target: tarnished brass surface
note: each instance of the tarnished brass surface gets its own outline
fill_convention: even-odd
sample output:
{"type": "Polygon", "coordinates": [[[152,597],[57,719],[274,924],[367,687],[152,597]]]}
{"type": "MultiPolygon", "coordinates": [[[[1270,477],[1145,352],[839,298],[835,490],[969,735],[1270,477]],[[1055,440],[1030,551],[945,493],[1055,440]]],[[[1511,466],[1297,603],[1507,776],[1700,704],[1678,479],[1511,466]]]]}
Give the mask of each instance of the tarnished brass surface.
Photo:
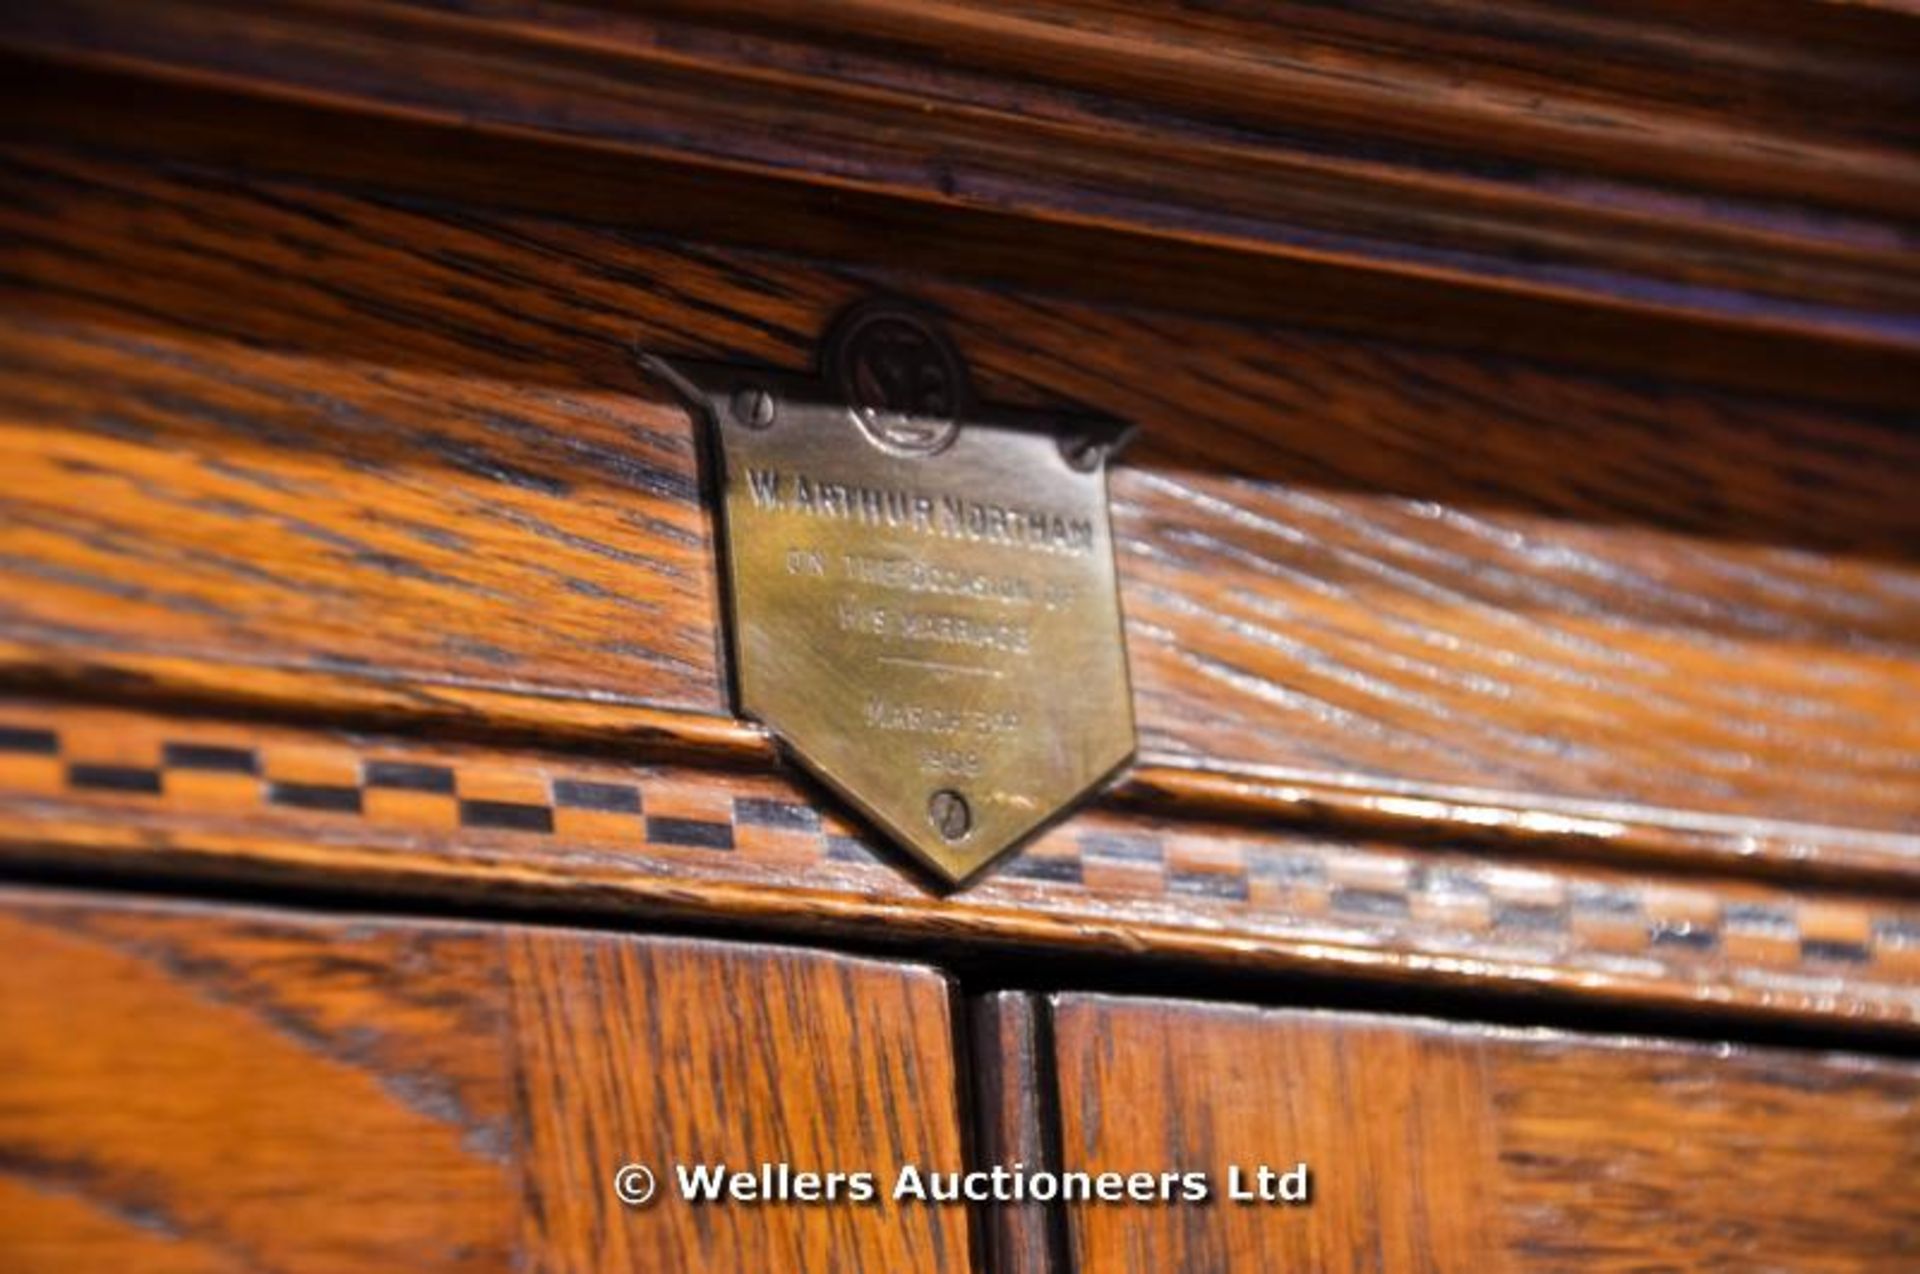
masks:
{"type": "Polygon", "coordinates": [[[641,354],[643,365],[672,384],[710,424],[722,498],[735,682],[741,711],[767,724],[813,771],[948,882],[965,879],[1100,783],[1133,755],[1135,734],[1107,505],[1105,458],[1125,432],[1112,422],[973,408],[962,362],[933,323],[912,311],[865,306],[842,318],[826,341],[819,378],[641,354]]]}

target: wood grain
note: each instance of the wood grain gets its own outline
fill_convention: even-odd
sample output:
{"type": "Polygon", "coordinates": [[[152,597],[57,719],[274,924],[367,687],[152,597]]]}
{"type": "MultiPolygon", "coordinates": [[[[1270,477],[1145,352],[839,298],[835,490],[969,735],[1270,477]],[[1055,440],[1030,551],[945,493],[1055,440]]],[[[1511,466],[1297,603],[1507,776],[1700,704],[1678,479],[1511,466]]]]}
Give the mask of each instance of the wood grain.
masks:
{"type": "MultiPolygon", "coordinates": [[[[1049,1093],[1053,1063],[1042,1007],[1037,996],[1021,992],[991,992],[968,999],[968,1020],[972,1052],[972,1105],[976,1163],[1035,1172],[1057,1170],[1055,1111],[1049,1093]]],[[[1030,1202],[997,1204],[983,1209],[980,1242],[990,1274],[1060,1274],[1065,1232],[1055,1207],[1030,1202]]]]}
{"type": "Polygon", "coordinates": [[[14,481],[0,497],[0,655],[15,680],[79,691],[539,735],[641,755],[686,750],[764,767],[766,740],[726,718],[711,557],[688,420],[628,366],[629,343],[798,366],[836,307],[874,287],[909,290],[946,309],[991,395],[1098,407],[1144,428],[1112,486],[1148,788],[1182,806],[1471,839],[1496,834],[1669,857],[1887,879],[1911,872],[1920,824],[1920,508],[1907,498],[1920,438],[1897,420],[1553,372],[1536,366],[1129,311],[630,238],[597,229],[189,170],[164,171],[44,150],[13,150],[6,169],[0,444],[14,481]]]}
{"type": "Polygon", "coordinates": [[[1908,1033],[1920,1027],[1920,909],[1907,897],[1522,856],[1522,844],[1497,854],[1161,816],[1156,811],[1086,812],[1053,829],[968,889],[940,894],[883,844],[791,777],[465,745],[426,745],[406,738],[0,700],[0,857],[19,868],[343,892],[376,900],[544,908],[617,918],[673,917],[924,949],[931,942],[1021,954],[1048,952],[1266,975],[1290,971],[1379,984],[1428,987],[1908,1033]]]}
{"type": "Polygon", "coordinates": [[[502,927],[328,918],[10,892],[0,904],[7,959],[0,973],[0,1264],[17,1271],[196,1270],[752,1271],[825,1268],[871,1270],[969,1270],[966,1226],[933,1210],[695,1207],[672,1197],[635,1212],[615,1201],[610,1178],[622,1163],[813,1158],[832,1166],[913,1160],[952,1168],[961,1150],[944,979],[923,969],[769,948],[502,927]]]}
{"type": "Polygon", "coordinates": [[[358,935],[199,914],[33,905],[17,895],[7,898],[2,1044],[5,1095],[0,1157],[16,1209],[0,1233],[9,1269],[128,1269],[149,1245],[183,1250],[211,1268],[335,1270],[408,1264],[465,1271],[503,1268],[512,1249],[514,1153],[501,1005],[480,935],[378,929],[358,935]],[[52,1205],[45,1229],[35,1219],[42,1199],[52,1205]]]}
{"type": "Polygon", "coordinates": [[[1066,995],[1053,1003],[1065,1166],[1088,1171],[1208,1170],[1218,1183],[1228,1164],[1310,1165],[1311,1204],[1152,1208],[1073,1205],[1069,1210],[1076,1268],[1089,1271],[1432,1270],[1576,1269],[1602,1271],[1661,1269],[1902,1270],[1920,1254],[1920,1211],[1909,1185],[1920,1166],[1920,1070],[1908,1063],[1726,1046],[1715,1048],[1342,1015],[1066,995]]]}
{"type": "Polygon", "coordinates": [[[1864,6],[1712,0],[1598,13],[1553,3],[1141,6],[1070,0],[1008,8],[976,1],[607,5],[387,3],[89,0],[9,9],[0,30],[18,117],[42,132],[225,156],[266,171],[328,174],[514,206],[885,262],[908,246],[925,269],[1068,288],[1083,294],[1535,353],[1907,407],[1916,382],[1914,231],[1913,63],[1920,40],[1912,14],[1864,6]]]}

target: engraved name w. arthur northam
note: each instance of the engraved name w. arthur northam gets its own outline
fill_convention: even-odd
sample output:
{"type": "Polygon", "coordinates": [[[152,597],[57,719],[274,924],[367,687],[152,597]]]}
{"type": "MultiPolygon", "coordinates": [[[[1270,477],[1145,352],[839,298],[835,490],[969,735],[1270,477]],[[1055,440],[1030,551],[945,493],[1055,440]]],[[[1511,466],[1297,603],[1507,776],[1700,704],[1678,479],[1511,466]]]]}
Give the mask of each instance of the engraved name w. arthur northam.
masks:
{"type": "Polygon", "coordinates": [[[905,487],[878,487],[821,479],[807,474],[764,468],[748,468],[745,473],[750,500],[758,510],[788,512],[946,538],[1005,545],[1043,552],[1076,555],[1090,554],[1094,550],[1095,526],[1090,517],[1065,515],[1044,509],[1024,508],[905,487]]]}

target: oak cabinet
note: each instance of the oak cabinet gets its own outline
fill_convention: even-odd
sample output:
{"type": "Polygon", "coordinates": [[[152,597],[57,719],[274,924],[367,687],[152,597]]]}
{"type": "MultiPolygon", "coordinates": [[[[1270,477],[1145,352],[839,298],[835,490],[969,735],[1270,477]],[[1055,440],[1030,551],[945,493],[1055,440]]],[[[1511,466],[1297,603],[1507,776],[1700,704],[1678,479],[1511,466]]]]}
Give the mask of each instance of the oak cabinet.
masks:
{"type": "Polygon", "coordinates": [[[0,9],[0,1268],[36,1270],[946,1270],[1014,1274],[1322,1269],[1902,1269],[1915,1263],[1920,925],[1920,16],[1898,3],[1384,0],[1351,4],[416,0],[71,0],[0,9]],[[1133,766],[962,888],[929,878],[736,708],[711,463],[697,421],[636,369],[636,349],[784,374],[813,370],[834,317],[877,297],[935,316],[981,404],[1135,426],[1107,485],[1139,751],[1133,766]],[[900,1166],[1213,1174],[1210,1202],[622,1207],[616,1170],[725,1159],[887,1173],[900,1166]],[[1310,1203],[1223,1201],[1228,1167],[1310,1168],[1310,1203]]]}

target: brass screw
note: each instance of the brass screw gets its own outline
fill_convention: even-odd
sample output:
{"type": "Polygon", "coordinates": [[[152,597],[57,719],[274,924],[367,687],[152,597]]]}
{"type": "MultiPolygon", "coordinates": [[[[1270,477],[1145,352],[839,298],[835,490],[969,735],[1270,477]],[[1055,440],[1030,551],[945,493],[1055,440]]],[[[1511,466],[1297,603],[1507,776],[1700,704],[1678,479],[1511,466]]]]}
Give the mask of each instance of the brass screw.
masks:
{"type": "Polygon", "coordinates": [[[1105,444],[1097,438],[1087,437],[1069,437],[1061,439],[1059,446],[1062,455],[1071,469],[1081,472],[1091,472],[1097,468],[1105,452],[1105,444]]]}
{"type": "Polygon", "coordinates": [[[949,841],[958,841],[968,835],[972,827],[971,810],[964,796],[952,789],[942,789],[934,793],[930,800],[928,810],[930,821],[943,838],[949,841]]]}
{"type": "Polygon", "coordinates": [[[775,421],[777,413],[777,404],[772,393],[762,386],[749,385],[737,389],[733,395],[730,403],[732,414],[738,423],[748,428],[758,430],[769,428],[775,421]]]}

